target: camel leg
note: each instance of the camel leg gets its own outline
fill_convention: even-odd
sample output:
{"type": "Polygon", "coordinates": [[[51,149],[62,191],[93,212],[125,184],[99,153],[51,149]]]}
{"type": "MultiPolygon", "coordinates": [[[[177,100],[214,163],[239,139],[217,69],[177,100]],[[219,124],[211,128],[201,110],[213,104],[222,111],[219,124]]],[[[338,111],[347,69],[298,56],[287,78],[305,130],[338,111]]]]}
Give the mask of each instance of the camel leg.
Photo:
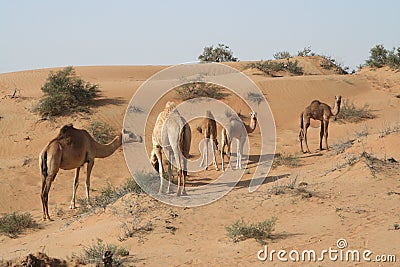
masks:
{"type": "Polygon", "coordinates": [[[51,185],[54,180],[57,173],[53,174],[48,175],[42,185],[42,191],[41,195],[43,208],[44,208],[43,213],[44,211],[43,217],[44,222],[47,218],[49,221],[53,221],[52,220],[49,215],[48,206],[48,196],[51,186],[51,185]]]}
{"type": "Polygon", "coordinates": [[[321,152],[323,150],[322,145],[322,141],[324,134],[324,125],[323,121],[321,121],[320,136],[320,148],[321,152]]]}
{"type": "Polygon", "coordinates": [[[172,171],[172,151],[169,150],[168,158],[169,156],[168,163],[168,177],[169,181],[168,181],[167,194],[170,194],[171,192],[170,187],[173,174],[172,171]]]}
{"type": "Polygon", "coordinates": [[[213,161],[216,171],[220,170],[219,169],[216,161],[216,146],[215,141],[213,141],[211,142],[212,146],[213,161]]]}
{"type": "Polygon", "coordinates": [[[224,155],[225,144],[226,143],[222,142],[220,151],[221,159],[221,169],[223,173],[225,171],[224,166],[224,158],[223,154],[224,155]]]}
{"type": "Polygon", "coordinates": [[[181,158],[179,154],[179,151],[174,151],[174,155],[177,169],[178,169],[177,174],[178,178],[177,185],[177,191],[176,195],[179,196],[181,195],[181,179],[183,178],[182,175],[182,165],[181,158]]]}
{"type": "Polygon", "coordinates": [[[73,187],[73,191],[70,207],[70,209],[75,209],[75,201],[76,193],[79,183],[79,177],[80,167],[78,167],[77,169],[76,167],[75,174],[73,187]]]}
{"type": "MultiPolygon", "coordinates": [[[[203,167],[204,165],[205,155],[206,151],[206,147],[205,147],[203,147],[202,159],[201,160],[200,167],[203,167]]],[[[205,142],[204,141],[205,145],[206,146],[206,141],[205,142]]]]}
{"type": "Polygon", "coordinates": [[[228,168],[231,168],[232,170],[231,159],[231,142],[228,142],[227,145],[227,152],[228,164],[228,168]]]}
{"type": "Polygon", "coordinates": [[[87,163],[87,169],[86,186],[86,191],[87,203],[90,207],[90,177],[92,169],[94,165],[94,160],[92,160],[87,163]]]}
{"type": "Polygon", "coordinates": [[[159,146],[153,148],[153,149],[158,161],[158,170],[160,177],[160,186],[158,194],[162,194],[162,192],[164,176],[163,171],[164,173],[162,162],[162,158],[161,147],[157,147],[159,146]]]}
{"type": "Polygon", "coordinates": [[[303,130],[304,136],[304,142],[306,146],[306,153],[311,153],[308,146],[307,136],[307,132],[308,128],[310,125],[310,121],[308,120],[305,125],[303,130]]]}
{"type": "Polygon", "coordinates": [[[328,136],[328,132],[329,120],[324,120],[324,137],[327,151],[328,149],[329,151],[328,140],[327,142],[328,136]]]}

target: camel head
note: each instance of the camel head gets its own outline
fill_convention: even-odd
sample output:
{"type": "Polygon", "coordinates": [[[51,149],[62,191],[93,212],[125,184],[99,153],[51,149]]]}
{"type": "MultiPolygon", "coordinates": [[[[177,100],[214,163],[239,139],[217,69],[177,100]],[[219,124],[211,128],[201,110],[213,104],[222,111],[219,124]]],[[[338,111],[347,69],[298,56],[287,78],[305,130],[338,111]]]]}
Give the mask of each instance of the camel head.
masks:
{"type": "Polygon", "coordinates": [[[137,135],[136,135],[132,132],[125,129],[123,129],[122,134],[122,142],[125,143],[137,142],[141,143],[143,141],[141,136],[137,135]]]}
{"type": "Polygon", "coordinates": [[[338,95],[340,96],[335,96],[335,103],[339,105],[340,105],[342,96],[338,95]]]}

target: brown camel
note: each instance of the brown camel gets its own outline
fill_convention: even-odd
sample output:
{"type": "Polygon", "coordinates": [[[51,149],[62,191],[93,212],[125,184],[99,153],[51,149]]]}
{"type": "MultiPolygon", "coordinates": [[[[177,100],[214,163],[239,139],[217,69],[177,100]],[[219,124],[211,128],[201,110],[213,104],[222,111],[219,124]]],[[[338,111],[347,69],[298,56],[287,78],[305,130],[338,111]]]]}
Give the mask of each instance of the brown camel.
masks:
{"type": "Polygon", "coordinates": [[[151,162],[160,175],[160,185],[159,194],[161,194],[163,185],[164,175],[164,171],[162,157],[162,150],[168,156],[169,166],[168,170],[169,174],[169,181],[167,193],[170,193],[170,188],[172,173],[172,169],[170,166],[173,157],[175,159],[178,175],[178,183],[177,196],[186,195],[185,182],[187,175],[187,158],[189,157],[189,153],[191,140],[191,129],[184,119],[175,108],[176,106],[174,102],[167,102],[165,108],[158,116],[153,130],[152,139],[153,149],[151,153],[151,162]]]}
{"type": "Polygon", "coordinates": [[[257,112],[251,112],[250,115],[251,119],[250,120],[250,126],[243,123],[236,118],[231,118],[227,129],[223,128],[221,135],[221,155],[222,165],[221,167],[223,172],[225,171],[224,166],[224,157],[223,157],[225,146],[227,146],[227,153],[226,153],[228,160],[228,167],[231,167],[230,159],[231,153],[231,143],[233,138],[237,138],[237,154],[236,169],[242,169],[241,160],[242,160],[243,146],[245,142],[247,134],[251,133],[255,130],[257,123],[257,112]],[[246,132],[242,131],[242,125],[244,125],[246,132]]]}
{"type": "Polygon", "coordinates": [[[204,166],[204,159],[205,161],[205,168],[207,171],[208,167],[208,145],[211,140],[213,162],[216,170],[219,171],[218,166],[216,160],[216,150],[218,149],[217,132],[217,125],[213,115],[208,109],[206,112],[206,116],[203,121],[201,128],[199,129],[200,133],[204,134],[205,139],[205,143],[203,151],[202,159],[200,165],[201,167],[204,166]]]}
{"type": "Polygon", "coordinates": [[[299,136],[301,147],[302,153],[311,153],[308,146],[307,137],[307,130],[310,125],[310,119],[318,120],[321,121],[320,138],[320,150],[323,150],[322,145],[322,138],[324,138],[327,151],[329,147],[327,139],[328,139],[328,131],[329,121],[331,116],[337,116],[340,111],[341,101],[341,96],[335,96],[335,103],[333,109],[328,105],[317,100],[312,101],[310,105],[306,107],[304,111],[300,114],[300,129],[299,136]],[[303,150],[303,139],[306,146],[306,151],[303,150]]]}
{"type": "MultiPolygon", "coordinates": [[[[104,158],[110,156],[115,150],[121,146],[123,137],[124,141],[129,139],[129,133],[124,131],[124,136],[121,134],[114,138],[112,142],[104,145],[96,142],[87,131],[74,128],[71,123],[62,127],[57,137],[50,141],[41,152],[39,156],[39,165],[42,178],[42,186],[41,195],[43,210],[43,220],[50,219],[48,209],[48,196],[51,185],[60,169],[67,170],[75,169],[75,176],[73,186],[73,191],[70,209],[75,208],[75,198],[78,185],[80,168],[87,162],[86,193],[88,203],[90,203],[89,195],[90,185],[90,177],[95,158],[104,158]]],[[[141,138],[137,138],[136,142],[139,142],[141,138]]]]}

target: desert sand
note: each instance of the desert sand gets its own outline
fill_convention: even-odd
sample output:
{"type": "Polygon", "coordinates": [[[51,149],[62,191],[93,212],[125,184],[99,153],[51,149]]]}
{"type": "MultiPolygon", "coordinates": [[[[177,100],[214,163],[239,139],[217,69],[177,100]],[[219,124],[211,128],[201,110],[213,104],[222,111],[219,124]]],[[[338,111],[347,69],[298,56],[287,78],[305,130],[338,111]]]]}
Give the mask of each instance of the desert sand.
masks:
{"type": "MultiPolygon", "coordinates": [[[[277,130],[277,153],[293,155],[298,159],[298,166],[292,167],[282,165],[271,170],[262,186],[256,192],[248,193],[248,183],[254,169],[251,165],[239,184],[228,194],[216,202],[198,208],[178,208],[164,204],[146,195],[127,195],[102,211],[92,214],[78,215],[78,210],[69,210],[74,171],[60,171],[50,191],[49,209],[54,221],[43,222],[40,195],[41,181],[38,165],[39,151],[57,134],[62,124],[73,123],[76,128],[87,128],[92,121],[103,121],[120,130],[129,100],[144,81],[167,66],[117,66],[75,67],[76,73],[85,80],[99,84],[102,95],[91,115],[83,114],[43,121],[30,111],[42,94],[40,89],[50,72],[59,69],[44,69],[0,74],[0,161],[0,213],[30,212],[40,225],[40,229],[29,230],[14,239],[0,235],[0,259],[20,258],[36,251],[43,252],[52,257],[67,259],[100,238],[106,242],[126,247],[131,255],[125,259],[127,266],[236,266],[285,265],[278,261],[261,263],[257,258],[257,252],[264,247],[254,239],[234,243],[227,235],[225,228],[241,218],[248,222],[258,222],[274,217],[278,218],[272,239],[268,240],[268,248],[277,250],[308,249],[321,250],[335,247],[338,238],[346,238],[349,249],[370,250],[377,254],[395,254],[400,262],[400,231],[394,229],[394,223],[400,223],[400,165],[393,163],[375,164],[376,172],[372,173],[364,157],[352,164],[346,164],[351,157],[357,157],[364,151],[383,161],[392,157],[400,161],[399,131],[380,137],[383,130],[389,128],[395,129],[400,123],[400,81],[400,73],[386,68],[375,70],[366,68],[352,75],[339,75],[322,69],[315,58],[299,58],[307,75],[299,76],[267,77],[252,69],[244,71],[260,88],[268,100],[274,116],[277,130]],[[314,98],[333,106],[334,95],[341,95],[343,100],[353,101],[356,106],[368,105],[376,118],[355,123],[330,121],[329,142],[331,146],[350,141],[352,145],[339,154],[335,149],[319,152],[319,123],[313,122],[309,130],[309,145],[313,155],[301,154],[298,138],[300,113],[314,98]],[[122,223],[153,224],[153,230],[120,241],[123,234],[122,223]],[[296,176],[296,185],[306,184],[304,192],[288,189],[278,195],[273,192],[290,183],[296,176]],[[368,136],[356,135],[363,129],[368,129],[368,136]],[[14,88],[18,89],[17,98],[10,98],[14,88]]],[[[91,177],[92,196],[108,184],[118,187],[131,175],[125,163],[123,152],[120,148],[111,157],[96,160],[91,177]]],[[[211,165],[210,170],[189,175],[188,185],[219,175],[211,165]]],[[[199,158],[198,143],[202,136],[196,130],[197,122],[191,124],[193,138],[191,154],[199,158]]],[[[250,109],[230,96],[224,100],[235,110],[247,115],[250,109]]],[[[149,129],[166,101],[180,99],[172,93],[164,97],[149,120],[149,129]]],[[[85,198],[83,171],[77,197],[85,198]]],[[[250,135],[251,145],[257,145],[259,130],[250,135]]],[[[341,263],[326,261],[310,265],[335,266],[341,263]]],[[[346,266],[364,266],[365,262],[351,262],[346,266]]],[[[228,63],[240,71],[243,63],[228,63]]],[[[310,266],[309,262],[303,262],[303,266],[310,266]]],[[[216,159],[220,167],[220,156],[216,159]]],[[[397,266],[387,263],[383,266],[397,266]]]]}

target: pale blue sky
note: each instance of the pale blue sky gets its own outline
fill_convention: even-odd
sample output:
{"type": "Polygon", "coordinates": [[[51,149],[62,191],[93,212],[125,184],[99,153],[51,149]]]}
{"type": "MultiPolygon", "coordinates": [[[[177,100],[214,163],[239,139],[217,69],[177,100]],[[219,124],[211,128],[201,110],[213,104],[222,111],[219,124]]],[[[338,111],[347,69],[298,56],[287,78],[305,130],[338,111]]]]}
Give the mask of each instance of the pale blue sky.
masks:
{"type": "Polygon", "coordinates": [[[294,54],[308,45],[317,53],[331,56],[346,66],[354,68],[368,59],[370,49],[377,44],[382,44],[389,49],[400,46],[400,1],[380,0],[382,1],[361,0],[347,1],[343,0],[327,1],[310,0],[256,1],[135,1],[70,0],[66,1],[42,0],[12,1],[0,0],[0,73],[15,71],[50,67],[92,65],[162,65],[196,61],[205,46],[221,43],[229,45],[234,53],[241,61],[267,59],[271,58],[275,52],[288,51],[294,54]]]}

